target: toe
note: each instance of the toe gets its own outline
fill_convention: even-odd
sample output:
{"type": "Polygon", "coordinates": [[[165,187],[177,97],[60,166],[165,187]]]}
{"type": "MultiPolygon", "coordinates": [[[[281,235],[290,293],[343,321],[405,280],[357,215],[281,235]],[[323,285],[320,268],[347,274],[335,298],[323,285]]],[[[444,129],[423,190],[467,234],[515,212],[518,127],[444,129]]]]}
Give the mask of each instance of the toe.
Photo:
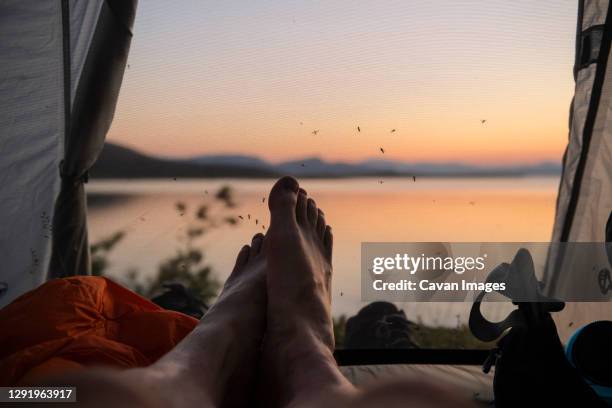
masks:
{"type": "Polygon", "coordinates": [[[331,264],[332,257],[333,241],[333,235],[331,229],[331,228],[328,224],[325,229],[323,241],[324,248],[325,252],[325,256],[330,264],[331,264]]]}
{"type": "Polygon", "coordinates": [[[283,224],[290,220],[295,221],[296,205],[299,186],[298,182],[294,178],[286,176],[278,180],[273,187],[268,200],[268,204],[271,214],[271,228],[278,224],[283,224]]]}
{"type": "Polygon", "coordinates": [[[307,221],[307,201],[308,199],[306,191],[300,187],[298,194],[296,208],[296,218],[299,224],[304,225],[307,221]]]}
{"type": "Polygon", "coordinates": [[[255,235],[254,235],[252,239],[251,245],[249,253],[249,259],[252,259],[258,255],[261,251],[262,245],[263,243],[264,235],[260,233],[259,233],[255,235]]]}
{"type": "Polygon", "coordinates": [[[313,199],[309,198],[307,204],[307,215],[309,223],[315,228],[318,216],[318,212],[317,208],[316,203],[313,199]]]}
{"type": "Polygon", "coordinates": [[[316,227],[318,237],[323,241],[324,237],[326,226],[325,216],[322,210],[318,208],[318,215],[316,227]]]}
{"type": "Polygon", "coordinates": [[[238,269],[244,266],[247,262],[249,258],[249,255],[250,249],[249,245],[244,245],[238,253],[235,265],[234,270],[238,269]]]}

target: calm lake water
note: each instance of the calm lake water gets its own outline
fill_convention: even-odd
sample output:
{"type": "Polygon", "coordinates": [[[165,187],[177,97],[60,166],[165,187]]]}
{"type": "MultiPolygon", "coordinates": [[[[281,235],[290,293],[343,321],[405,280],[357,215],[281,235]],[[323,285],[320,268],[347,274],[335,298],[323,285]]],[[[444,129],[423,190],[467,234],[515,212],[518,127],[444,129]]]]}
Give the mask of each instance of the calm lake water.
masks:
{"type": "MultiPolygon", "coordinates": [[[[558,178],[552,177],[496,178],[418,179],[414,182],[411,178],[378,179],[322,180],[304,180],[301,184],[325,211],[327,220],[334,228],[334,267],[333,296],[334,314],[354,314],[363,304],[360,300],[360,246],[362,242],[406,242],[417,241],[468,242],[532,242],[549,241],[552,229],[558,178]]],[[[205,251],[206,261],[219,279],[224,280],[231,270],[238,250],[257,232],[268,226],[267,200],[262,202],[275,180],[203,179],[199,180],[96,180],[88,183],[90,240],[95,242],[118,231],[124,231],[126,236],[111,253],[109,271],[111,276],[121,279],[129,269],[136,269],[144,276],[153,274],[161,261],[174,254],[180,244],[178,240],[194,220],[193,213],[199,205],[214,202],[213,195],[224,184],[232,187],[237,206],[233,209],[211,208],[224,215],[244,216],[237,225],[220,227],[207,233],[197,242],[205,251]],[[187,210],[183,215],[175,208],[178,201],[186,204],[187,210]]],[[[466,303],[412,303],[402,305],[409,318],[429,324],[451,326],[467,321],[470,305],[466,303]]],[[[497,303],[488,313],[491,318],[503,317],[510,306],[497,303]]]]}

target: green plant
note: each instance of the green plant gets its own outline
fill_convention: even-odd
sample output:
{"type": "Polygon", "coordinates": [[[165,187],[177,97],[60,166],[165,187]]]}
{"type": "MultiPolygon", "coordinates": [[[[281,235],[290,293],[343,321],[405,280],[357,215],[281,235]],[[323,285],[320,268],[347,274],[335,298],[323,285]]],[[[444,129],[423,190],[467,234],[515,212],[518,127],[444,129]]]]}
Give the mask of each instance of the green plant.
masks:
{"type": "MultiPolygon", "coordinates": [[[[150,298],[161,292],[165,283],[180,283],[197,298],[208,304],[216,297],[221,286],[212,269],[205,261],[205,253],[198,241],[203,236],[211,230],[225,226],[231,226],[237,223],[236,217],[227,215],[227,209],[234,208],[233,190],[228,186],[222,186],[211,199],[206,200],[192,210],[186,203],[178,201],[174,206],[179,216],[190,216],[187,226],[178,238],[179,246],[175,254],[161,262],[154,277],[143,280],[138,270],[132,269],[126,272],[123,282],[127,287],[144,296],[150,298]]],[[[92,260],[94,275],[99,276],[104,275],[109,266],[108,255],[124,237],[125,233],[120,231],[91,245],[92,260]]]]}
{"type": "Polygon", "coordinates": [[[90,246],[91,261],[92,267],[92,276],[100,276],[104,275],[109,265],[108,256],[115,246],[125,237],[125,233],[122,231],[117,231],[111,235],[100,240],[90,246]]]}

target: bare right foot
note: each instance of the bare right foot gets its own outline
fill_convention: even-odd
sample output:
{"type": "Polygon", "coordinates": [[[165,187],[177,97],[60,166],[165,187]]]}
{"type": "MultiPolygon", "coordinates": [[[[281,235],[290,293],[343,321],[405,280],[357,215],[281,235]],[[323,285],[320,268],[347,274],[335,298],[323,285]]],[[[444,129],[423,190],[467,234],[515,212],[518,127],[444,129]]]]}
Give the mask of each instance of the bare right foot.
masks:
{"type": "Polygon", "coordinates": [[[334,340],[331,313],[332,233],[330,227],[326,225],[324,214],[299,186],[295,178],[283,177],[275,184],[268,199],[271,216],[270,227],[264,241],[267,264],[267,288],[268,296],[266,341],[264,353],[264,363],[271,371],[272,387],[281,393],[279,403],[297,405],[325,392],[329,393],[347,391],[353,388],[339,371],[333,358],[334,340]]]}

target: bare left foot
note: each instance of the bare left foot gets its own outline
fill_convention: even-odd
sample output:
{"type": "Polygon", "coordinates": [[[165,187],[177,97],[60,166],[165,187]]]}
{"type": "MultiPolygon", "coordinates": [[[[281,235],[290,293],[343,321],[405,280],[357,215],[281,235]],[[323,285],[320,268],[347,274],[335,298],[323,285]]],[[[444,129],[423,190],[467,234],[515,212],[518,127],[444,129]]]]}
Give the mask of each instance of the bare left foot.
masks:
{"type": "Polygon", "coordinates": [[[262,253],[263,235],[258,234],[253,237],[251,245],[245,245],[238,254],[235,266],[218,299],[193,331],[178,346],[149,368],[161,376],[165,373],[175,373],[177,380],[203,390],[207,397],[204,401],[200,400],[199,405],[225,406],[230,407],[247,406],[253,395],[253,385],[265,329],[266,311],[266,294],[265,259],[262,253]]]}

